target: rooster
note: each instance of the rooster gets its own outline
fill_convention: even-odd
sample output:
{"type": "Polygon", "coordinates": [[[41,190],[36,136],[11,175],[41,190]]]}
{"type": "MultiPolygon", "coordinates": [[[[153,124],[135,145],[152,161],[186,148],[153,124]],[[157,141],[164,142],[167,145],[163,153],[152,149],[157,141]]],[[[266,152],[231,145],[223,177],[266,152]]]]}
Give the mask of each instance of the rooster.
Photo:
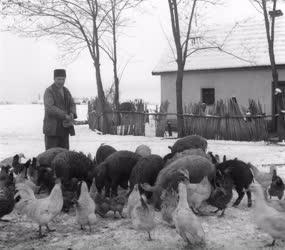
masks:
{"type": "Polygon", "coordinates": [[[284,194],[284,192],[285,186],[283,181],[282,178],[277,175],[277,172],[275,168],[273,171],[272,181],[269,188],[268,189],[268,193],[271,199],[272,196],[277,196],[279,200],[281,200],[284,194]]]}
{"type": "Polygon", "coordinates": [[[91,233],[91,225],[95,224],[97,219],[96,220],[95,209],[95,204],[88,191],[88,188],[86,182],[82,181],[80,195],[77,201],[75,201],[76,216],[76,220],[79,225],[80,225],[82,231],[83,229],[84,231],[84,226],[86,225],[90,226],[89,227],[91,233]]]}
{"type": "Polygon", "coordinates": [[[46,226],[48,232],[56,231],[49,228],[48,223],[58,215],[62,209],[63,205],[63,197],[61,187],[61,183],[59,179],[56,182],[56,183],[49,196],[45,198],[37,199],[34,194],[34,193],[30,187],[24,183],[16,183],[16,190],[15,199],[16,203],[15,207],[18,212],[26,215],[35,222],[39,225],[39,238],[46,236],[42,234],[42,226],[46,226]]]}
{"type": "Polygon", "coordinates": [[[225,175],[217,179],[217,184],[219,184],[212,192],[208,200],[207,201],[208,204],[217,208],[218,209],[212,212],[216,213],[221,210],[222,211],[219,217],[223,217],[226,209],[233,196],[233,182],[231,178],[229,176],[225,175]]]}

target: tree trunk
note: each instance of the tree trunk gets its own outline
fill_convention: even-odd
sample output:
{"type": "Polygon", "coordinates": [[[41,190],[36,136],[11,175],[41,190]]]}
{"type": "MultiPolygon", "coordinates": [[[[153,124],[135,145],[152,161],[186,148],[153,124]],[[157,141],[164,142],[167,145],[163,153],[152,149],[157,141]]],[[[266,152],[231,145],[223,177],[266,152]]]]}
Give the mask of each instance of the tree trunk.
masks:
{"type": "Polygon", "coordinates": [[[103,126],[102,130],[103,134],[105,134],[109,132],[109,124],[108,117],[106,111],[106,103],[105,94],[103,89],[102,80],[101,76],[99,59],[95,57],[94,61],[94,65],[96,74],[96,78],[97,88],[98,98],[100,103],[103,119],[103,126]]]}
{"type": "MultiPolygon", "coordinates": [[[[115,27],[114,25],[113,36],[113,40],[114,54],[113,65],[114,81],[115,91],[114,98],[114,102],[115,110],[119,111],[119,81],[117,67],[117,49],[116,32],[115,27]]],[[[118,112],[117,120],[118,118],[118,122],[120,125],[120,115],[118,112]]]]}
{"type": "MultiPolygon", "coordinates": [[[[117,25],[116,20],[116,4],[117,6],[116,0],[113,1],[115,2],[112,2],[112,22],[113,48],[114,57],[113,58],[113,65],[114,81],[115,91],[114,98],[114,102],[115,110],[119,111],[119,82],[117,66],[117,36],[116,29],[117,25]]],[[[118,112],[117,117],[117,121],[119,125],[120,123],[120,115],[118,112]]]]}
{"type": "MultiPolygon", "coordinates": [[[[274,36],[275,16],[272,17],[271,30],[270,29],[270,24],[268,15],[267,11],[267,7],[266,0],[262,0],[262,4],[264,17],[265,24],[266,34],[268,45],[269,56],[271,65],[272,76],[273,82],[273,92],[278,85],[278,74],[276,66],[274,48],[274,36]]],[[[273,107],[273,114],[272,124],[273,130],[275,130],[276,132],[277,126],[275,115],[277,108],[276,98],[274,94],[273,95],[273,101],[272,99],[273,107]]],[[[276,4],[277,0],[275,0],[273,6],[273,13],[276,9],[276,4]]]]}
{"type": "Polygon", "coordinates": [[[177,117],[177,121],[178,137],[183,137],[184,135],[184,128],[183,109],[182,95],[183,81],[183,70],[182,66],[178,65],[178,68],[176,80],[176,99],[177,117]]]}

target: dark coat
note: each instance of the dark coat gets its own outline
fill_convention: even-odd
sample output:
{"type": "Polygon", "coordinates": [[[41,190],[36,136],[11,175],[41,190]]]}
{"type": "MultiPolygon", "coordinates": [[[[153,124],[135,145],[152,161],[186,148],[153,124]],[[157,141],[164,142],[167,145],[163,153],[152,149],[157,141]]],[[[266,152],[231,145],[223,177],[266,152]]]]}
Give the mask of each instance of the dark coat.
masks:
{"type": "Polygon", "coordinates": [[[285,109],[284,104],[283,97],[283,93],[282,95],[281,93],[276,96],[277,108],[277,115],[278,113],[277,122],[277,131],[279,139],[279,141],[281,141],[285,139],[285,116],[283,112],[281,111],[285,109]]]}
{"type": "Polygon", "coordinates": [[[43,125],[43,133],[47,136],[63,136],[67,134],[71,135],[75,135],[74,125],[68,128],[64,128],[62,124],[63,120],[65,119],[65,115],[72,113],[75,119],[77,118],[76,106],[72,97],[69,91],[66,87],[63,87],[64,93],[64,99],[54,84],[53,84],[47,88],[44,94],[44,101],[45,113],[43,125]]]}

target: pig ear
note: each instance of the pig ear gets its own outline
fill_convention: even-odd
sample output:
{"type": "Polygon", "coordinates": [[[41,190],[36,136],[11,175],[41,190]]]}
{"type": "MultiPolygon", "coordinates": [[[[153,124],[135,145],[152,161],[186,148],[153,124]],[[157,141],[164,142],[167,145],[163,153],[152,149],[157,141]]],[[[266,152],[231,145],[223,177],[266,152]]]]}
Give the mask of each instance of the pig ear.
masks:
{"type": "Polygon", "coordinates": [[[224,170],[224,175],[229,175],[230,173],[230,169],[228,168],[224,170]]]}
{"type": "Polygon", "coordinates": [[[220,188],[220,191],[225,195],[227,195],[227,193],[225,189],[224,188],[220,188]]]}
{"type": "Polygon", "coordinates": [[[172,151],[172,147],[170,146],[167,147],[172,151]]]}
{"type": "Polygon", "coordinates": [[[52,172],[52,169],[48,167],[49,168],[46,168],[47,173],[48,172],[52,172]]]}
{"type": "Polygon", "coordinates": [[[223,162],[227,161],[226,160],[226,155],[224,155],[223,158],[223,162]]]}
{"type": "Polygon", "coordinates": [[[216,171],[216,176],[221,177],[222,177],[222,173],[218,168],[216,171]]]}
{"type": "Polygon", "coordinates": [[[218,154],[215,154],[215,158],[218,163],[220,163],[220,158],[218,154]]]}

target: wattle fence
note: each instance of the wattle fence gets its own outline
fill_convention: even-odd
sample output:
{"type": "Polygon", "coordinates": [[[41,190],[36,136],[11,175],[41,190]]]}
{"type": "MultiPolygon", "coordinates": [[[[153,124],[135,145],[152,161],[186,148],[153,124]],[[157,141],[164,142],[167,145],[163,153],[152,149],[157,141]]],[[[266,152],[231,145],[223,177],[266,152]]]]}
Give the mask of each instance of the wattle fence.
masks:
{"type": "MultiPolygon", "coordinates": [[[[185,135],[197,134],[209,139],[229,140],[248,141],[254,141],[267,140],[269,136],[268,129],[269,131],[269,118],[272,116],[267,116],[262,112],[260,103],[256,104],[253,100],[250,100],[250,104],[248,110],[241,109],[236,102],[232,100],[228,100],[227,102],[219,101],[212,107],[208,110],[203,109],[203,105],[195,104],[185,107],[185,111],[192,111],[183,114],[184,126],[185,135]]],[[[167,119],[170,117],[177,117],[177,113],[157,112],[152,112],[152,113],[136,111],[107,111],[108,117],[111,122],[110,134],[123,135],[130,135],[145,136],[145,124],[150,120],[155,120],[155,135],[159,137],[163,137],[168,134],[169,125],[174,132],[176,129],[176,119],[167,119]]],[[[102,114],[98,114],[94,111],[88,112],[88,123],[91,130],[101,130],[103,126],[101,126],[103,117],[102,114]]],[[[167,109],[160,109],[160,111],[164,111],[167,109]]]]}

